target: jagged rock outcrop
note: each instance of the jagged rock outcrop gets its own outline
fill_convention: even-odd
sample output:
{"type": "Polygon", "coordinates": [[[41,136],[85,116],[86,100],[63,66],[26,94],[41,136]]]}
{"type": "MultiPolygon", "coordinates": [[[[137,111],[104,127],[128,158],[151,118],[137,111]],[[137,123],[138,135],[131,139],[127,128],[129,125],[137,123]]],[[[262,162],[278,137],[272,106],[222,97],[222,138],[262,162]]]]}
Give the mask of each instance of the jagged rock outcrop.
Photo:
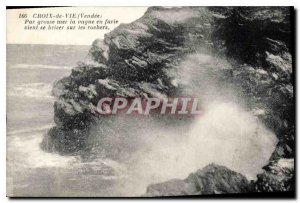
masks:
{"type": "Polygon", "coordinates": [[[286,159],[282,158],[277,160],[275,161],[277,162],[271,162],[268,166],[264,167],[264,171],[263,173],[258,175],[258,179],[255,184],[255,190],[261,192],[275,192],[290,191],[294,191],[295,188],[294,159],[286,159]]]}
{"type": "MultiPolygon", "coordinates": [[[[287,7],[247,7],[219,8],[191,7],[173,8],[151,7],[143,17],[130,24],[122,24],[110,33],[106,34],[104,40],[95,40],[90,51],[88,60],[74,68],[69,76],[62,79],[54,85],[53,93],[57,98],[54,107],[54,118],[56,126],[51,129],[41,145],[43,149],[50,151],[54,150],[64,154],[77,154],[90,148],[87,143],[90,127],[104,118],[96,114],[96,105],[100,98],[109,96],[113,97],[119,96],[132,98],[137,97],[147,98],[160,96],[165,97],[174,97],[181,94],[183,88],[177,81],[175,72],[186,55],[203,50],[209,51],[216,56],[224,58],[231,64],[230,69],[214,70],[221,79],[239,88],[243,95],[248,101],[248,108],[275,133],[279,141],[276,149],[270,159],[270,164],[264,168],[264,172],[259,174],[254,191],[294,191],[294,170],[283,171],[281,160],[293,160],[295,151],[295,117],[293,88],[294,84],[292,66],[292,26],[290,20],[293,16],[293,11],[287,7]]],[[[222,192],[243,192],[247,184],[246,180],[233,172],[218,166],[210,166],[208,171],[196,173],[201,176],[201,181],[210,181],[200,174],[211,174],[213,185],[209,185],[207,190],[196,188],[195,184],[190,179],[170,181],[162,186],[151,186],[147,190],[154,195],[190,194],[208,194],[222,192]],[[242,187],[238,189],[231,184],[232,178],[236,184],[242,187]],[[224,182],[218,184],[214,178],[221,178],[224,182]],[[225,177],[218,176],[220,170],[224,171],[225,177]],[[180,192],[177,185],[181,185],[184,189],[180,192]],[[222,190],[221,186],[227,189],[222,190]]]]}
{"type": "Polygon", "coordinates": [[[62,153],[76,153],[86,148],[86,140],[88,136],[89,126],[101,118],[95,111],[97,103],[101,97],[118,96],[127,97],[131,98],[136,97],[144,98],[161,96],[168,97],[179,95],[180,89],[174,80],[172,72],[186,54],[194,52],[199,47],[211,48],[211,43],[209,43],[211,29],[207,29],[210,25],[213,19],[213,15],[208,9],[200,7],[190,8],[191,7],[170,9],[158,7],[149,8],[142,18],[130,24],[122,24],[113,31],[105,35],[104,41],[96,40],[93,44],[89,54],[90,58],[87,62],[78,64],[72,71],[71,75],[59,81],[54,85],[53,92],[58,99],[55,103],[54,108],[56,126],[49,131],[49,136],[45,138],[42,144],[43,149],[51,150],[57,150],[62,153]],[[175,15],[172,19],[165,16],[167,15],[175,15]]]}
{"type": "Polygon", "coordinates": [[[248,181],[244,176],[225,167],[214,164],[211,164],[191,174],[184,180],[178,179],[174,179],[166,182],[155,184],[148,186],[145,196],[173,196],[196,195],[226,194],[242,193],[246,193],[252,191],[251,185],[248,181]]]}

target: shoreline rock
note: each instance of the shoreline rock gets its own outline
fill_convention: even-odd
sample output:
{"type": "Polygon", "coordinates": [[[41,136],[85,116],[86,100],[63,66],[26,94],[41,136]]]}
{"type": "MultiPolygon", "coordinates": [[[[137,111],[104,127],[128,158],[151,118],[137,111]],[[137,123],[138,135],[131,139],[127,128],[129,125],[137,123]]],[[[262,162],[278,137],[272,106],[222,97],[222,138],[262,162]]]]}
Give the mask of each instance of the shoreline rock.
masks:
{"type": "Polygon", "coordinates": [[[183,180],[179,179],[175,179],[161,183],[154,184],[148,185],[146,193],[144,196],[148,197],[171,196],[200,195],[223,194],[231,194],[253,192],[252,186],[248,180],[243,175],[233,171],[223,166],[217,165],[212,163],[208,165],[202,169],[197,170],[195,173],[191,173],[187,178],[183,180]]]}

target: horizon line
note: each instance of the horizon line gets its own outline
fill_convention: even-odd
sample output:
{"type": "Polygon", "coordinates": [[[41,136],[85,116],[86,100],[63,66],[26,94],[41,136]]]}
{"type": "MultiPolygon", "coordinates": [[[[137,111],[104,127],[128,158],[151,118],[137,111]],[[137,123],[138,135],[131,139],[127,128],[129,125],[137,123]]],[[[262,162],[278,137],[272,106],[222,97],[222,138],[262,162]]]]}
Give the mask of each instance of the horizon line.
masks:
{"type": "Polygon", "coordinates": [[[6,43],[6,45],[46,45],[61,46],[92,46],[92,44],[48,44],[32,43],[31,44],[25,43],[6,43]]]}

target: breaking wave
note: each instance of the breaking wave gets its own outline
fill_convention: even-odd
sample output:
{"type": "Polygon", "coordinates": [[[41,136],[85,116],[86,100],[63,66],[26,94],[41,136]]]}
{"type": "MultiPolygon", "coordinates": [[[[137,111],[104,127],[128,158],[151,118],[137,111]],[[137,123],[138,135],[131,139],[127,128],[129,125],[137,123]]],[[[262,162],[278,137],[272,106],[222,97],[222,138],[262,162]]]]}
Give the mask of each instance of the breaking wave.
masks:
{"type": "Polygon", "coordinates": [[[9,65],[10,68],[15,69],[54,69],[63,70],[61,69],[66,70],[70,70],[73,68],[70,66],[61,66],[53,65],[37,64],[12,64],[14,65],[9,65]]]}
{"type": "Polygon", "coordinates": [[[53,97],[51,94],[52,88],[52,84],[48,83],[31,83],[29,84],[22,84],[17,86],[10,89],[8,89],[8,96],[23,97],[33,98],[40,99],[53,99],[53,97]]]}
{"type": "Polygon", "coordinates": [[[262,167],[267,164],[271,155],[275,148],[278,141],[274,133],[270,130],[244,105],[245,101],[234,87],[225,85],[216,75],[222,69],[231,68],[227,62],[204,53],[187,56],[178,71],[179,83],[184,86],[187,95],[194,95],[200,98],[204,112],[201,116],[188,120],[167,120],[163,118],[147,118],[120,117],[102,121],[91,129],[93,135],[89,138],[91,143],[100,143],[97,147],[101,152],[95,152],[116,159],[126,166],[128,178],[125,183],[121,181],[120,185],[116,190],[121,191],[126,195],[139,195],[145,193],[145,189],[149,184],[161,182],[175,178],[185,178],[192,172],[209,164],[214,163],[225,166],[244,175],[250,180],[256,179],[256,175],[262,171],[262,167]],[[122,187],[126,183],[126,188],[122,187]]]}

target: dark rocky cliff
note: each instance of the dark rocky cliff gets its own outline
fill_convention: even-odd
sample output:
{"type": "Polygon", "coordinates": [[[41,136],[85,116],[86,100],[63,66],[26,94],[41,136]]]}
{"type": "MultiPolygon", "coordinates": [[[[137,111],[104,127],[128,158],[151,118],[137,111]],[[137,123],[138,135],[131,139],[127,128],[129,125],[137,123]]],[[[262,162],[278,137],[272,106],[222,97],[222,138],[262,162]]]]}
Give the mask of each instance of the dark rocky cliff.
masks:
{"type": "MultiPolygon", "coordinates": [[[[264,172],[258,175],[258,179],[254,184],[253,190],[266,192],[271,191],[294,191],[294,168],[293,163],[295,148],[294,144],[295,126],[295,117],[293,88],[292,53],[291,22],[292,14],[290,8],[278,7],[211,8],[197,7],[171,8],[152,7],[148,9],[144,16],[132,23],[120,26],[106,35],[104,40],[95,40],[89,54],[89,60],[76,66],[69,76],[60,80],[54,85],[53,93],[57,98],[54,107],[54,118],[56,126],[51,129],[41,145],[43,149],[50,151],[57,151],[63,154],[79,154],[89,148],[87,140],[89,136],[90,127],[99,121],[108,118],[100,117],[96,112],[96,106],[99,99],[106,96],[139,97],[146,98],[161,95],[169,97],[180,96],[184,87],[177,83],[177,79],[174,73],[185,56],[194,52],[204,50],[218,57],[225,58],[231,65],[231,69],[217,70],[211,70],[223,80],[233,84],[239,88],[248,101],[247,107],[258,117],[275,133],[279,141],[268,166],[264,167],[264,172]]],[[[244,188],[248,188],[246,179],[222,167],[213,165],[216,171],[222,170],[226,177],[229,173],[232,181],[224,192],[241,192],[244,188]],[[244,186],[237,190],[235,184],[244,186]]],[[[147,191],[153,195],[179,195],[185,193],[179,189],[174,192],[154,190],[163,187],[150,186],[147,191]]],[[[216,193],[222,188],[218,186],[206,192],[205,186],[190,194],[216,193]]],[[[210,184],[210,179],[205,180],[203,184],[210,184]]],[[[187,180],[178,182],[185,185],[187,180]]],[[[220,181],[230,181],[226,178],[220,181]]],[[[195,185],[190,189],[195,191],[195,185]]],[[[189,181],[194,178],[188,177],[189,181]]]]}
{"type": "Polygon", "coordinates": [[[54,85],[53,92],[58,99],[54,104],[55,116],[54,120],[57,126],[51,129],[48,136],[43,145],[49,150],[57,150],[63,153],[72,153],[77,152],[85,148],[85,143],[88,133],[89,127],[95,120],[104,119],[97,115],[95,111],[98,99],[108,96],[139,97],[145,98],[159,95],[172,96],[180,95],[180,88],[175,84],[172,72],[186,54],[194,52],[199,47],[211,48],[210,38],[211,32],[210,26],[213,19],[213,14],[205,8],[185,8],[167,9],[154,7],[149,9],[142,18],[130,24],[121,25],[111,32],[105,35],[105,40],[95,40],[90,51],[90,61],[80,64],[72,70],[71,75],[59,81],[54,85]],[[172,19],[167,16],[177,14],[172,19]],[[199,26],[199,20],[204,24],[199,26]]]}

